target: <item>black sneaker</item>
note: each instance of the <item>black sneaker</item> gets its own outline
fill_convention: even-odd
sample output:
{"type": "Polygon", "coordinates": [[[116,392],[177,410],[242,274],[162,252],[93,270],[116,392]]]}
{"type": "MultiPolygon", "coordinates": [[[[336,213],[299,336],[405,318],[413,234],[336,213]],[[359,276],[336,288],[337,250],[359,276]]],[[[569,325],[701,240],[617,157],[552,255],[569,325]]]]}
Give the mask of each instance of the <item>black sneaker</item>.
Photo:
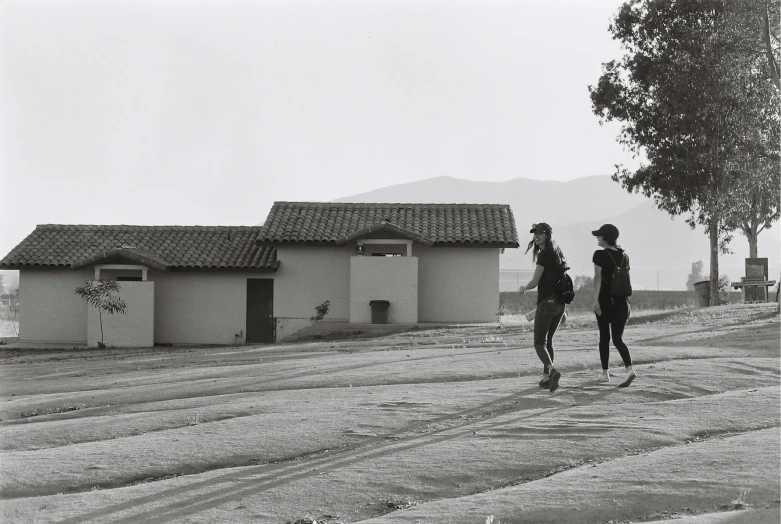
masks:
{"type": "Polygon", "coordinates": [[[550,383],[550,378],[546,379],[543,377],[539,382],[539,386],[542,388],[548,388],[550,383]]]}
{"type": "Polygon", "coordinates": [[[559,380],[561,377],[561,373],[554,369],[550,373],[549,389],[551,392],[555,391],[558,387],[559,380]]]}

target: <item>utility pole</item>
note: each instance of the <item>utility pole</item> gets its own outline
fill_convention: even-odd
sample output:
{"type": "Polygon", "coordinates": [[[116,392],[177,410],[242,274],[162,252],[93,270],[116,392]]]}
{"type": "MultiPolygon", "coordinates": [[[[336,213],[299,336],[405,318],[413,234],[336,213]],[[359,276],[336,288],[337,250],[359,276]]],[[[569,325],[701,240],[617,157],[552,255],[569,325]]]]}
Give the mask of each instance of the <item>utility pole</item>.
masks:
{"type": "Polygon", "coordinates": [[[659,269],[657,269],[657,291],[661,290],[660,289],[659,282],[659,269]]]}

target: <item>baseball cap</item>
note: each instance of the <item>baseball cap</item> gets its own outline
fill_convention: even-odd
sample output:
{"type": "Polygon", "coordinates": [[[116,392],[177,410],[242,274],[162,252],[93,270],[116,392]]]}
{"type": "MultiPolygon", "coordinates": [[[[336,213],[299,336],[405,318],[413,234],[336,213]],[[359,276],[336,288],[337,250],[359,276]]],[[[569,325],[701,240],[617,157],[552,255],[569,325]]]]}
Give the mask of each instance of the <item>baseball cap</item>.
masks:
{"type": "Polygon", "coordinates": [[[541,233],[545,233],[549,235],[552,233],[552,229],[550,225],[546,223],[542,222],[542,223],[533,224],[530,233],[534,233],[537,232],[541,233]]]}
{"type": "Polygon", "coordinates": [[[604,224],[597,230],[592,231],[592,235],[597,236],[602,236],[606,241],[614,242],[618,239],[619,235],[619,231],[617,227],[611,224],[604,224]]]}

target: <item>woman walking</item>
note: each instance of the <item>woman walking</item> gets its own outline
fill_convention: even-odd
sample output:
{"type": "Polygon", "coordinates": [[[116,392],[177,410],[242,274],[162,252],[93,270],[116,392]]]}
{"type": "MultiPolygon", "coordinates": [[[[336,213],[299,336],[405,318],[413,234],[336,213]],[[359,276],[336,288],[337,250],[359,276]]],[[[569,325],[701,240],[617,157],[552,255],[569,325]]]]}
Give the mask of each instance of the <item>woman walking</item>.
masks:
{"type": "Polygon", "coordinates": [[[530,232],[534,235],[527,248],[526,253],[533,249],[533,259],[536,263],[535,273],[531,281],[518,289],[521,294],[538,287],[537,306],[534,321],[534,345],[536,353],[544,366],[542,380],[538,383],[542,387],[547,387],[551,392],[557,389],[561,375],[553,365],[554,352],[553,337],[565,311],[565,304],[559,302],[556,297],[556,285],[560,273],[566,266],[566,260],[561,251],[552,239],[552,228],[546,223],[534,224],[530,232]]]}
{"type": "Polygon", "coordinates": [[[626,368],[625,377],[618,387],[628,387],[636,377],[628,347],[622,340],[624,329],[630,314],[630,308],[627,297],[612,295],[610,291],[614,268],[618,266],[629,269],[629,257],[621,247],[616,244],[619,234],[618,228],[611,224],[604,224],[597,230],[591,233],[597,237],[597,243],[601,249],[595,251],[592,259],[594,266],[594,282],[595,294],[594,309],[599,329],[599,350],[602,369],[600,380],[609,382],[609,348],[612,334],[613,343],[620,355],[626,368]]]}

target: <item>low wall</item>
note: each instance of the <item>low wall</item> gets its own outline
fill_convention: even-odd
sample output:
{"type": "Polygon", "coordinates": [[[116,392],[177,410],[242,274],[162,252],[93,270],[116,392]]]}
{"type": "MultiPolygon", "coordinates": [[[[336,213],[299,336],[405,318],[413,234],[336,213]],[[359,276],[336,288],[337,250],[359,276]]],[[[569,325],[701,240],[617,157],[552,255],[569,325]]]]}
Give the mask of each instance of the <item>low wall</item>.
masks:
{"type": "Polygon", "coordinates": [[[414,257],[385,257],[355,256],[350,258],[350,323],[372,323],[370,300],[386,300],[390,302],[388,313],[388,323],[418,323],[418,259],[414,257]]]}
{"type": "MultiPolygon", "coordinates": [[[[634,310],[667,310],[685,307],[696,307],[696,299],[694,291],[671,291],[635,290],[629,300],[634,310]]],[[[510,313],[525,313],[535,308],[537,294],[536,289],[522,295],[518,292],[500,292],[501,308],[510,313]]],[[[593,309],[594,295],[592,287],[576,291],[574,302],[567,306],[568,311],[576,313],[589,312],[593,309]]],[[[728,295],[730,303],[736,304],[742,302],[742,297],[740,291],[730,291],[728,295]]],[[[775,298],[775,293],[771,293],[771,302],[775,298]]]]}

